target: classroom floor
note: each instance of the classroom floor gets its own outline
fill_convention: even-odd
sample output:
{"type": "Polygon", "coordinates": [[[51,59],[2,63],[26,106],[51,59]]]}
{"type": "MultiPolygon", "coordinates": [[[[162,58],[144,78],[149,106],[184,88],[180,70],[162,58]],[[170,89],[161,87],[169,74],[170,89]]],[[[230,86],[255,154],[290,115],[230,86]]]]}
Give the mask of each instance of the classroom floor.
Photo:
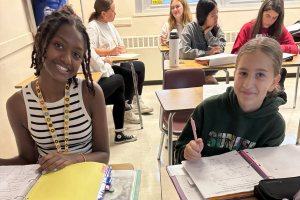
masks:
{"type": "MultiPolygon", "coordinates": [[[[110,164],[125,163],[132,163],[135,169],[142,170],[142,174],[139,197],[140,200],[156,200],[161,199],[160,172],[160,168],[167,165],[168,161],[168,152],[164,147],[162,151],[161,161],[157,160],[157,156],[161,133],[159,127],[159,113],[160,105],[155,93],[156,90],[161,90],[162,86],[160,85],[156,85],[152,86],[144,86],[142,98],[146,104],[154,108],[154,113],[145,115],[143,117],[144,129],[140,129],[140,125],[129,124],[125,124],[125,133],[130,134],[136,134],[139,139],[135,142],[120,144],[114,144],[114,126],[112,116],[112,106],[107,107],[110,141],[110,164]]],[[[284,144],[292,143],[294,144],[296,140],[300,114],[300,101],[298,97],[296,109],[292,108],[293,104],[295,83],[295,78],[287,78],[285,82],[285,86],[288,99],[288,103],[280,107],[280,111],[286,122],[286,137],[284,144]]],[[[225,82],[220,82],[220,84],[225,84],[225,82]]]]}

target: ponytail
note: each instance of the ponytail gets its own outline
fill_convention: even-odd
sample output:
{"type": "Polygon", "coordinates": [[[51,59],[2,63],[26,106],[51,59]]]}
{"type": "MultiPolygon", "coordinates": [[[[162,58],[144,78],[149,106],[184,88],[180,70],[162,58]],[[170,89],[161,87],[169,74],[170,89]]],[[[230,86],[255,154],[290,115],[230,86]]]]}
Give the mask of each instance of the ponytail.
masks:
{"type": "Polygon", "coordinates": [[[90,23],[91,21],[97,19],[99,17],[96,12],[94,12],[90,15],[89,20],[90,23]]]}

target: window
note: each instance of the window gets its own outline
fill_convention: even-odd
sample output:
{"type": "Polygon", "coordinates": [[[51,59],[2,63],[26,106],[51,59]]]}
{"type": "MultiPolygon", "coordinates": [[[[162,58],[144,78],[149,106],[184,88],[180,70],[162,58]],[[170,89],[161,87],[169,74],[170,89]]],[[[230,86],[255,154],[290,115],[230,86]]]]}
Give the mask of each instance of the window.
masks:
{"type": "MultiPolygon", "coordinates": [[[[144,13],[142,14],[151,13],[168,13],[169,11],[169,5],[171,1],[172,0],[135,0],[136,8],[136,13],[144,13]]],[[[263,0],[215,0],[218,4],[220,11],[224,10],[222,9],[229,10],[236,10],[248,8],[247,9],[251,8],[258,9],[259,9],[260,6],[263,0]]],[[[284,0],[285,6],[286,7],[296,6],[300,6],[300,0],[284,0]]],[[[192,13],[195,13],[196,7],[198,0],[187,0],[190,6],[192,13]]]]}

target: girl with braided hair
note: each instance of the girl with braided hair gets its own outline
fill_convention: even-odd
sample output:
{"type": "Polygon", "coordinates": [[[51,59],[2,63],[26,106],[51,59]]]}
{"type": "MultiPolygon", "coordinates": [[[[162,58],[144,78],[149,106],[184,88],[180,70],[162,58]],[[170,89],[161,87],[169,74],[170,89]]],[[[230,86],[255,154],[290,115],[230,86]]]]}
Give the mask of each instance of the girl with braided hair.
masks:
{"type": "Polygon", "coordinates": [[[20,165],[33,164],[38,162],[40,165],[36,172],[45,174],[51,171],[57,171],[69,165],[81,162],[90,161],[108,163],[109,159],[109,142],[104,95],[99,85],[94,83],[91,77],[90,68],[90,59],[91,55],[90,51],[89,38],[83,25],[80,19],[74,16],[67,11],[62,10],[60,11],[53,11],[50,15],[46,16],[40,25],[35,40],[32,55],[32,62],[31,66],[36,70],[35,74],[37,79],[24,86],[20,92],[17,92],[8,99],[7,104],[7,114],[16,139],[19,155],[13,158],[7,159],[0,159],[0,165],[20,165]],[[77,72],[81,65],[85,77],[85,81],[76,77],[77,72]]]}

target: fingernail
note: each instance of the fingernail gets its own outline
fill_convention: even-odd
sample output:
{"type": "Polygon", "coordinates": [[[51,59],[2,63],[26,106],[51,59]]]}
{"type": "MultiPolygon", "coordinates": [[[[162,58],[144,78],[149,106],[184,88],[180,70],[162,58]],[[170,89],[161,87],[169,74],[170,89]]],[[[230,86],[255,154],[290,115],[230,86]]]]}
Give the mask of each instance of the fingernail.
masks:
{"type": "Polygon", "coordinates": [[[39,171],[37,170],[34,172],[37,174],[39,174],[39,171]]]}
{"type": "Polygon", "coordinates": [[[56,168],[52,171],[56,172],[58,170],[56,168]]]}
{"type": "Polygon", "coordinates": [[[42,174],[46,174],[46,171],[43,171],[42,174]]]}

